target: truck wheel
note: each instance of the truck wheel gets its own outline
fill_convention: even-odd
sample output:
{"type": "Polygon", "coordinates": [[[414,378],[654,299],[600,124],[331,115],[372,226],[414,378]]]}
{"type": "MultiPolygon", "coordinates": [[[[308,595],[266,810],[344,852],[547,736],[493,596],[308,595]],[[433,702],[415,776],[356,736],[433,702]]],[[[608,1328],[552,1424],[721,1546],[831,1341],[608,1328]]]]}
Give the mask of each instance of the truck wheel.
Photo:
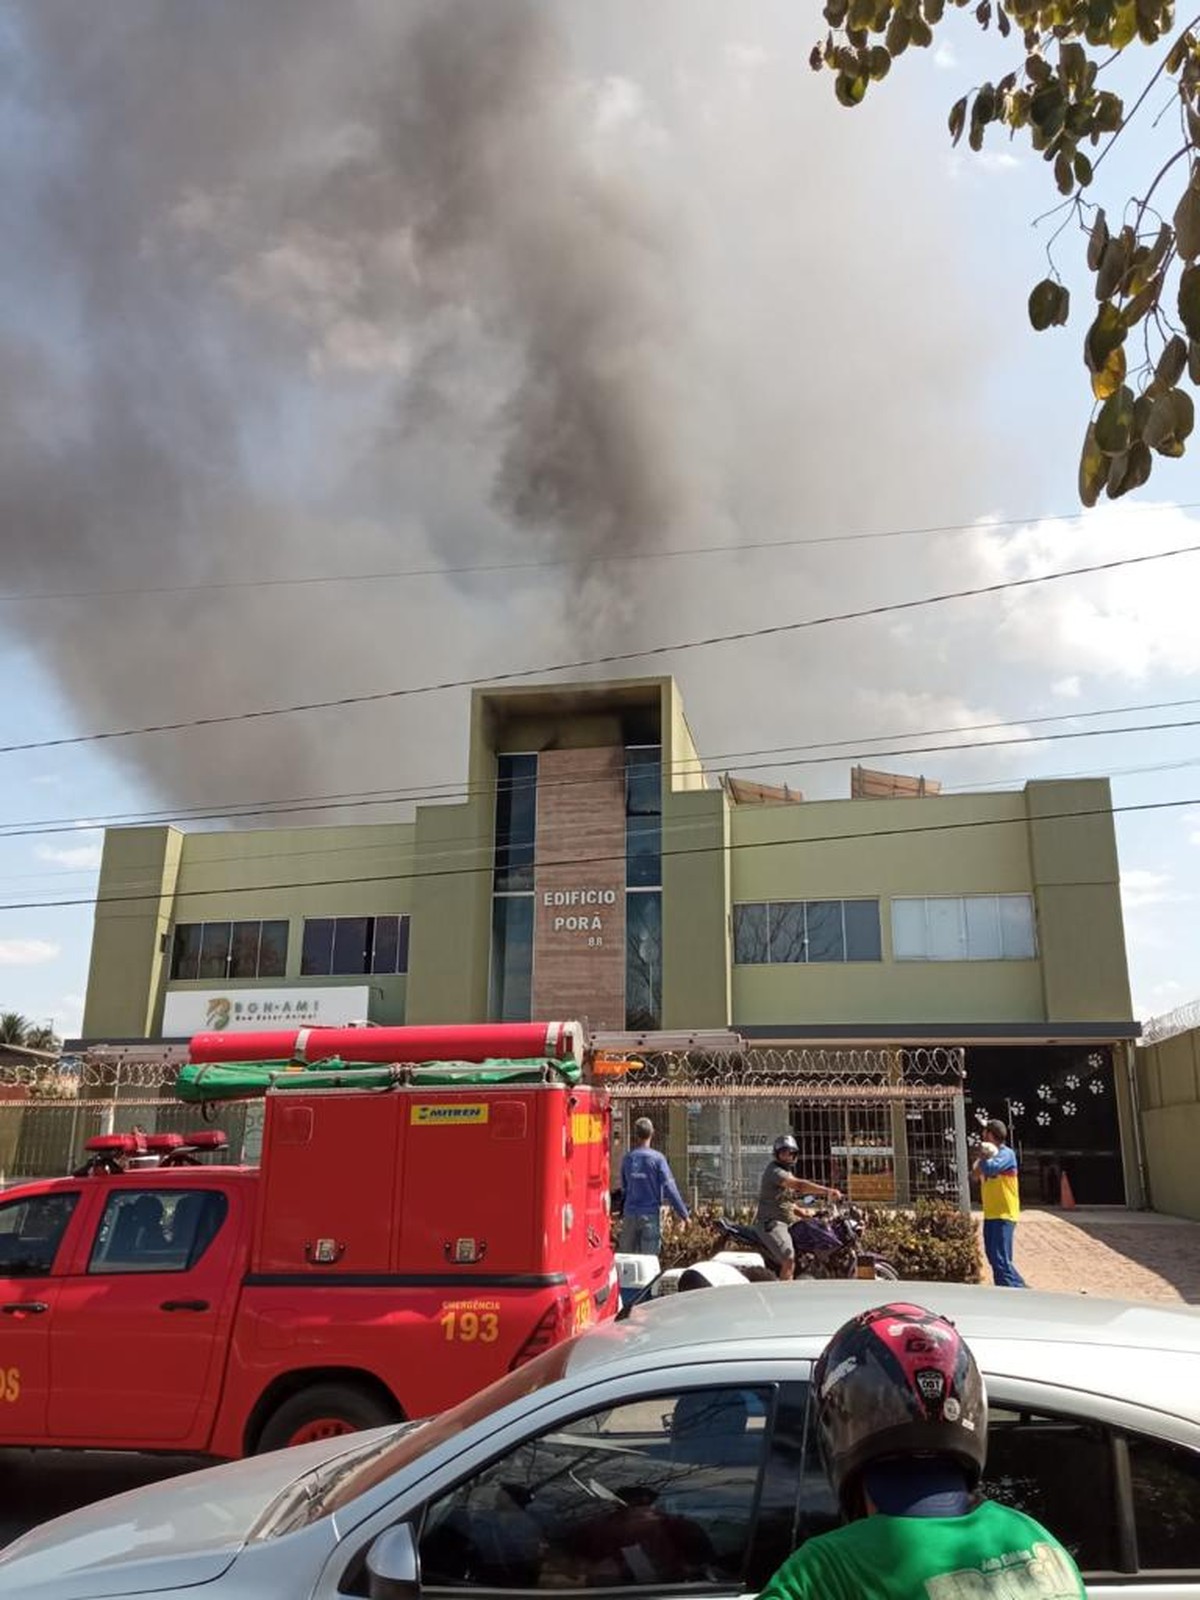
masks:
{"type": "Polygon", "coordinates": [[[254,1453],[262,1453],[385,1425],[399,1420],[397,1409],[370,1393],[350,1384],[327,1383],[314,1385],[292,1396],[270,1414],[260,1433],[254,1453]]]}

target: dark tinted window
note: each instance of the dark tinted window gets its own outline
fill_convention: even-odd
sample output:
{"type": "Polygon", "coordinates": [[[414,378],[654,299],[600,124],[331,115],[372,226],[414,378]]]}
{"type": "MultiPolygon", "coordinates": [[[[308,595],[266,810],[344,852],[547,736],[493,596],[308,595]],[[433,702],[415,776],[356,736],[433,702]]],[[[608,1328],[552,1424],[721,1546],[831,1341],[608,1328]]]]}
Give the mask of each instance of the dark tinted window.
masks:
{"type": "Polygon", "coordinates": [[[805,906],[806,924],[806,959],[810,962],[845,962],[846,956],[843,922],[843,901],[808,901],[805,906]]]}
{"type": "Polygon", "coordinates": [[[231,925],[227,923],[204,923],[202,927],[199,967],[199,978],[204,979],[225,978],[228,974],[231,934],[231,925]]]}
{"type": "Polygon", "coordinates": [[[301,968],[302,975],[327,975],[331,972],[334,930],[334,919],[328,918],[306,919],[304,923],[301,968]]]}
{"type": "Polygon", "coordinates": [[[335,921],[331,972],[338,975],[359,975],[370,971],[370,918],[339,918],[335,921]]]}
{"type": "Polygon", "coordinates": [[[109,1197],[92,1248],[88,1269],[89,1274],[117,1274],[153,1272],[184,1272],[197,1263],[216,1236],[227,1212],[227,1196],[217,1191],[186,1190],[174,1191],[156,1189],[143,1191],[127,1190],[109,1197]]]}
{"type": "Polygon", "coordinates": [[[1026,1513],[1055,1534],[1084,1572],[1116,1571],[1118,1559],[1111,1445],[1106,1431],[1095,1424],[991,1407],[989,1412],[988,1459],[983,1491],[989,1497],[1026,1513]]]}
{"type": "Polygon", "coordinates": [[[1130,1438],[1128,1444],[1134,1504],[1139,1570],[1200,1569],[1200,1453],[1177,1445],[1143,1438],[1130,1438]]]}
{"type": "Polygon", "coordinates": [[[372,972],[377,974],[406,973],[408,961],[409,920],[407,916],[388,916],[374,918],[374,930],[372,972]]]}
{"type": "Polygon", "coordinates": [[[201,936],[201,924],[176,925],[173,938],[171,970],[170,975],[172,979],[188,980],[198,978],[201,936]]]}
{"type": "Polygon", "coordinates": [[[768,959],[768,929],[767,904],[742,904],[734,907],[734,932],[735,962],[739,964],[765,964],[768,959]]]}
{"type": "Polygon", "coordinates": [[[537,786],[537,755],[500,755],[497,761],[497,778],[494,888],[498,892],[529,891],[533,889],[537,786]]]}
{"type": "Polygon", "coordinates": [[[626,899],[626,1027],[640,1031],[660,1028],[662,1012],[662,899],[660,891],[630,893],[626,899]]]}
{"type": "Polygon", "coordinates": [[[786,964],[802,962],[806,959],[805,906],[802,902],[773,904],[768,908],[769,928],[769,961],[773,964],[786,964]]]}
{"type": "Polygon", "coordinates": [[[528,1021],[530,1017],[532,972],[534,904],[532,895],[496,897],[493,901],[492,951],[490,1013],[492,1019],[498,1021],[528,1021]]]}
{"type": "Polygon", "coordinates": [[[628,887],[659,887],[662,881],[661,833],[662,789],[661,750],[655,748],[628,748],[626,752],[626,880],[628,887]]]}
{"type": "Polygon", "coordinates": [[[234,922],[232,929],[228,975],[237,978],[253,978],[257,976],[261,925],[258,921],[234,922]]]}
{"type": "Polygon", "coordinates": [[[261,938],[259,948],[258,977],[282,977],[286,975],[289,923],[285,920],[265,921],[261,924],[261,938]]]}
{"type": "Polygon", "coordinates": [[[882,956],[879,905],[878,900],[848,900],[843,903],[845,924],[846,961],[880,961],[882,956]]]}
{"type": "Polygon", "coordinates": [[[78,1200],[77,1191],[39,1196],[0,1203],[0,1276],[10,1278],[45,1276],[51,1271],[60,1242],[78,1200]]]}
{"type": "Polygon", "coordinates": [[[768,1435],[771,1390],[726,1388],[660,1396],[589,1414],[522,1444],[427,1508],[421,1534],[421,1578],[425,1588],[558,1590],[690,1586],[729,1587],[742,1581],[754,1523],[755,1504],[768,1435]]]}

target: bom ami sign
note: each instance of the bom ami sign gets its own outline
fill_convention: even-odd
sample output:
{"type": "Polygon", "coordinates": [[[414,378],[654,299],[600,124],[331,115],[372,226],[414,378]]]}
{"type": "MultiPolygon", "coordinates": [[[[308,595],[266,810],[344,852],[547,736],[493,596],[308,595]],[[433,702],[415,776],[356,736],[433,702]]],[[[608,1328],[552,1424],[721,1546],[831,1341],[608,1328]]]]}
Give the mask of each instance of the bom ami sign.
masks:
{"type": "Polygon", "coordinates": [[[618,895],[616,889],[586,888],[543,890],[543,905],[552,915],[551,927],[553,932],[577,932],[602,935],[604,928],[602,911],[616,907],[618,895]]]}

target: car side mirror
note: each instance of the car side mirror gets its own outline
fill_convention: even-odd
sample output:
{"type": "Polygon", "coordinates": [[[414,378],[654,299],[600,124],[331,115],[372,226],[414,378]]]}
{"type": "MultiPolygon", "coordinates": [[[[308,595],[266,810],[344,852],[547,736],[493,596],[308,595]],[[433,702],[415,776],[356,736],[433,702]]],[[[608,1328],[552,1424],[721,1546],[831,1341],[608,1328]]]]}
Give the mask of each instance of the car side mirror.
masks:
{"type": "Polygon", "coordinates": [[[420,1566],[418,1550],[412,1526],[408,1523],[400,1523],[381,1534],[370,1547],[366,1560],[370,1600],[413,1600],[420,1594],[420,1566]]]}

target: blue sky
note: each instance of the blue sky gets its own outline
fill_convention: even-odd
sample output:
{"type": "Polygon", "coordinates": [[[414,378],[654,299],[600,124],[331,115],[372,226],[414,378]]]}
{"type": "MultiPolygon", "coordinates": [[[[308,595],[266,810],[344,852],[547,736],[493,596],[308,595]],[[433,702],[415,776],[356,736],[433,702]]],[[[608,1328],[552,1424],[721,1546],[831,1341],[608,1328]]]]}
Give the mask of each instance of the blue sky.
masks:
{"type": "MultiPolygon", "coordinates": [[[[676,520],[645,541],[656,549],[964,523],[960,534],[646,563],[576,585],[562,569],[250,594],[152,597],[71,603],[0,604],[5,745],[120,726],[603,654],[604,641],[659,643],[1200,542],[1200,514],[1172,508],[1200,497],[1195,461],[1161,464],[1141,500],[1081,521],[1038,521],[1074,511],[1076,461],[1087,399],[1079,353],[1087,291],[1072,242],[1060,254],[1078,306],[1068,330],[1035,337],[1023,305],[1045,262],[1031,220],[1055,201],[1048,171],[1019,145],[992,142],[983,158],[948,150],[944,113],[958,92],[990,71],[996,48],[959,15],[936,53],[906,59],[854,115],[832,106],[831,81],[808,72],[809,27],[790,4],[665,4],[652,14],[618,0],[575,18],[563,115],[588,178],[636,183],[648,229],[674,241],[660,262],[677,320],[642,281],[632,303],[656,323],[643,389],[663,395],[663,445],[690,478],[676,520]]],[[[193,371],[209,364],[235,398],[238,445],[223,468],[284,508],[233,537],[189,490],[187,543],[165,536],[149,573],[121,545],[119,492],[93,530],[81,522],[79,569],[18,564],[3,592],[487,563],[558,555],[555,530],[519,528],[496,509],[493,397],[506,395],[511,349],[537,350],[539,306],[518,281],[539,259],[522,254],[529,231],[556,225],[518,185],[500,192],[526,208],[518,230],[500,209],[469,243],[462,300],[385,300],[398,273],[395,238],[331,233],[316,202],[299,227],[272,199],[301,180],[259,129],[235,127],[210,159],[164,150],[157,190],[130,213],[130,273],[180,272],[169,245],[183,237],[195,320],[182,343],[193,371]],[[378,411],[417,370],[440,385],[441,422],[397,429],[379,466],[378,411]]],[[[702,751],[721,752],[1011,720],[1200,697],[1195,556],[881,621],[672,658],[702,751]]],[[[0,756],[0,818],[8,828],[196,803],[461,779],[467,697],[458,692],[264,734],[251,728],[0,756]]],[[[1117,818],[1135,1004],[1144,1017],[1200,995],[1195,909],[1200,891],[1200,757],[1194,729],[901,759],[955,786],[1009,785],[1025,777],[1112,771],[1116,806],[1194,802],[1117,818]]],[[[6,269],[3,333],[55,354],[72,396],[101,349],[140,337],[152,359],[167,322],[89,324],[92,264],[43,228],[46,175],[88,170],[67,118],[50,146],[30,137],[10,157],[21,177],[20,248],[6,269]]],[[[79,1026],[92,919],[85,906],[0,909],[0,1003],[70,1033],[79,1026]]],[[[0,840],[0,905],[94,895],[100,835],[85,827],[0,840]]],[[[341,94],[389,9],[364,0],[361,39],[298,41],[297,58],[341,94]]],[[[1107,170],[1117,200],[1154,161],[1158,135],[1136,124],[1107,170]]],[[[809,794],[846,793],[846,767],[779,768],[809,794]]],[[[346,128],[313,116],[310,160],[346,128]]],[[[569,208],[576,180],[551,168],[546,191],[569,208]]],[[[216,71],[194,91],[209,116],[223,104],[216,71]]],[[[36,125],[40,80],[7,127],[36,125]]],[[[1111,721],[1188,720],[1186,707],[1111,721]]],[[[40,107],[51,120],[70,62],[40,107]]],[[[149,149],[155,108],[136,107],[149,149]]],[[[18,57],[36,68],[37,51],[19,34],[18,57]]]]}

